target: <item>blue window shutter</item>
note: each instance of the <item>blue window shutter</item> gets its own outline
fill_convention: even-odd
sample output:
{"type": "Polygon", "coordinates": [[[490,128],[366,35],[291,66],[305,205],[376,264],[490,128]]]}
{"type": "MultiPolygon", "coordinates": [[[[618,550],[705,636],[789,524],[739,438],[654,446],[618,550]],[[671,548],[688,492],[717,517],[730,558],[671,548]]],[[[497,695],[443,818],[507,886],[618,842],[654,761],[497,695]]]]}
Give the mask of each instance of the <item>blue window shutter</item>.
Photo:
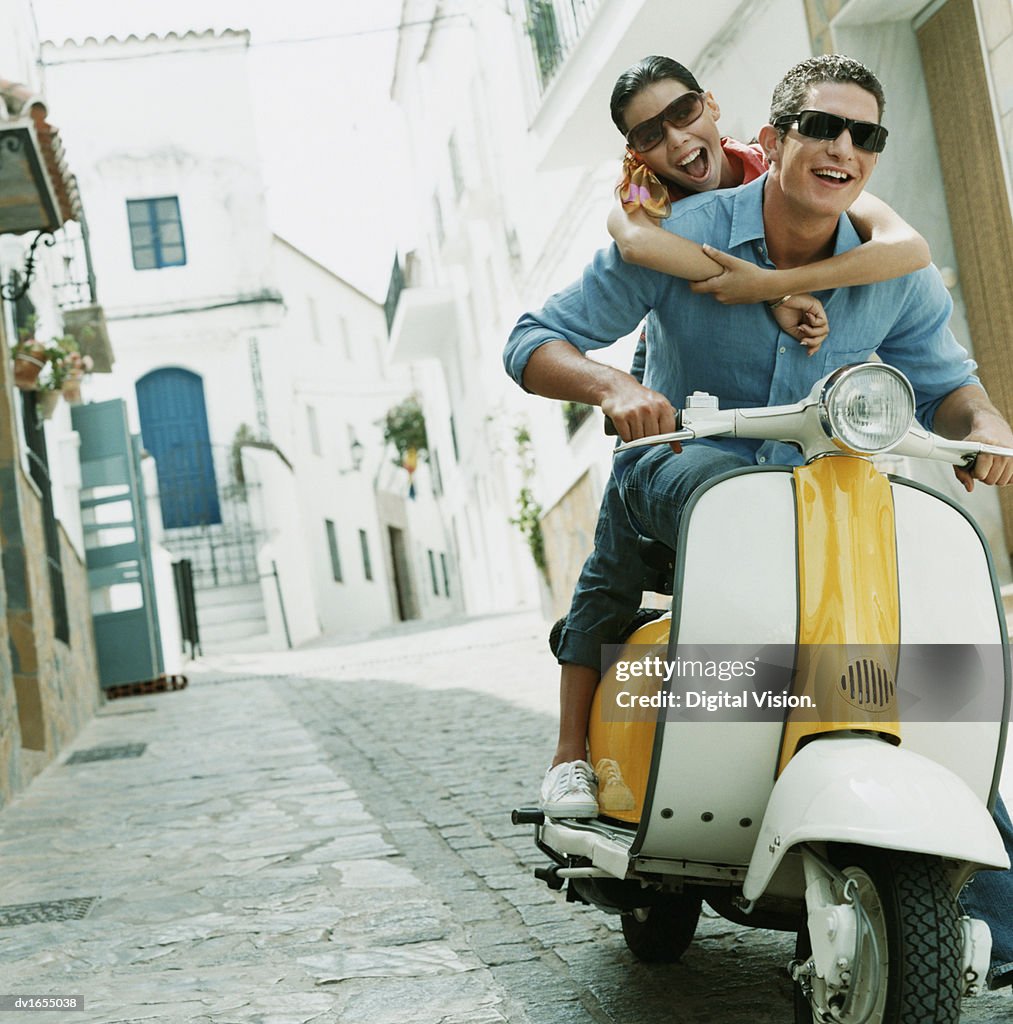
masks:
{"type": "Polygon", "coordinates": [[[198,375],[180,368],[165,368],[151,372],[140,379],[136,386],[143,444],[156,460],[163,523],[167,529],[221,523],[221,518],[202,378],[198,375]]]}

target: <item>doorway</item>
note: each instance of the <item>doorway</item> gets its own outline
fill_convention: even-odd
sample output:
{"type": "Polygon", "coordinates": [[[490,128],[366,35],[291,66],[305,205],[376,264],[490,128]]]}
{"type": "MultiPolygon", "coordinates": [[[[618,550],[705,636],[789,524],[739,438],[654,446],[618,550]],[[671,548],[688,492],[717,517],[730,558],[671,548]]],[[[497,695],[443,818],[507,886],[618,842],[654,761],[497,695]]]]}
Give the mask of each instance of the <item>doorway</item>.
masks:
{"type": "Polygon", "coordinates": [[[413,587],[406,542],[403,530],[392,526],[388,526],[388,534],[394,578],[398,616],[401,621],[406,621],[420,617],[413,587]]]}

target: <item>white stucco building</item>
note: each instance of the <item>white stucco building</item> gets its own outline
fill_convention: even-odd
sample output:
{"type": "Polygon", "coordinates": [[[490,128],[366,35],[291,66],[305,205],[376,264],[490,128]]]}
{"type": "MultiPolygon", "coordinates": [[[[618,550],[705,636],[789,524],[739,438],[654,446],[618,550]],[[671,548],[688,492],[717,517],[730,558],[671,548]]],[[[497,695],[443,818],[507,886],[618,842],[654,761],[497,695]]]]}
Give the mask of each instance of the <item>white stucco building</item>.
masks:
{"type": "MultiPolygon", "coordinates": [[[[985,384],[1001,409],[1013,416],[1013,366],[1001,324],[1013,322],[1013,290],[989,271],[1013,258],[1009,181],[1013,136],[1013,20],[1007,0],[971,0],[820,3],[815,0],[719,0],[678,13],[664,0],[589,0],[578,5],[558,0],[520,0],[470,9],[467,17],[450,17],[436,0],[405,0],[393,89],[411,139],[418,223],[401,244],[409,282],[390,338],[392,351],[439,357],[446,382],[445,405],[462,435],[475,436],[487,428],[482,409],[500,408],[530,424],[537,467],[534,482],[552,580],[551,609],[563,613],[583,558],[589,550],[611,448],[597,411],[572,433],[566,429],[560,404],[524,396],[503,374],[499,354],[516,317],[577,277],[596,249],[611,242],[604,227],[624,145],[609,116],[609,97],[618,74],[652,52],[670,55],[688,66],[721,103],[721,130],[746,142],[766,121],[772,88],[791,65],[818,52],[845,51],[872,66],[885,84],[890,142],[877,170],[872,189],[926,236],[955,301],[952,331],[977,357],[985,384]],[[974,97],[958,111],[951,98],[974,97]],[[959,128],[968,117],[975,127],[970,135],[959,128]],[[987,312],[993,302],[1004,311],[996,317],[987,312]],[[466,395],[454,382],[468,380],[466,395]]],[[[999,553],[1013,549],[1013,530],[1003,531],[996,491],[979,486],[969,502],[999,553]]],[[[630,339],[593,357],[626,368],[633,350],[630,339]]],[[[928,469],[928,482],[962,499],[964,495],[949,471],[928,469]]],[[[517,490],[517,477],[503,468],[508,492],[517,490]]],[[[1009,571],[1000,554],[1000,575],[1009,571]]]]}
{"type": "Polygon", "coordinates": [[[295,645],[322,633],[367,631],[406,617],[445,615],[457,607],[456,563],[446,538],[407,497],[407,473],[387,464],[379,419],[412,391],[410,370],[387,371],[383,357],[383,308],[270,232],[247,82],[248,33],[230,31],[72,43],[45,48],[49,88],[67,110],[68,132],[80,160],[81,187],[90,196],[93,257],[102,279],[104,305],[119,359],[110,378],[89,383],[88,399],[122,396],[156,468],[162,545],[174,559],[192,562],[202,646],[207,652],[295,645]],[[433,600],[405,604],[400,591],[420,592],[428,551],[443,555],[447,581],[433,600]],[[392,550],[391,519],[404,549],[397,576],[392,550]]]}

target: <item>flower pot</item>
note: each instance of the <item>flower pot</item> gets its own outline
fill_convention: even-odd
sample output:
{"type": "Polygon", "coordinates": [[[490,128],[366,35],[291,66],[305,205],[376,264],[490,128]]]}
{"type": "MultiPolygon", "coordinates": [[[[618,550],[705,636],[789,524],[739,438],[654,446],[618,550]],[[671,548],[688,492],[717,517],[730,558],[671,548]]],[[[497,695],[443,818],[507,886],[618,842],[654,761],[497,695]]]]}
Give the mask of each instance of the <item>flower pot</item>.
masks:
{"type": "Polygon", "coordinates": [[[69,404],[73,405],[80,404],[82,400],[80,379],[71,378],[64,381],[61,387],[61,393],[65,401],[69,404]]]}
{"type": "Polygon", "coordinates": [[[49,420],[52,416],[58,404],[62,392],[54,390],[43,390],[38,393],[36,408],[39,417],[44,420],[49,420]]]}
{"type": "Polygon", "coordinates": [[[45,364],[45,358],[41,359],[29,354],[18,354],[14,360],[14,373],[15,385],[20,389],[26,391],[37,390],[38,377],[45,364]]]}

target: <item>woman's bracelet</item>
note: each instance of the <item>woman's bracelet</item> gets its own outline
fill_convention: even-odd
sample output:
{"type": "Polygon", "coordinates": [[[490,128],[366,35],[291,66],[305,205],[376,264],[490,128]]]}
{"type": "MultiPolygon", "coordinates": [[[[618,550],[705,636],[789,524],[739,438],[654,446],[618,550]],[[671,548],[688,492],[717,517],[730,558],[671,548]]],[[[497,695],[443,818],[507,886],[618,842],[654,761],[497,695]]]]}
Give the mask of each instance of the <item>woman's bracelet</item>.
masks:
{"type": "Polygon", "coordinates": [[[793,297],[789,294],[781,297],[775,300],[769,301],[767,303],[768,307],[772,309],[776,309],[793,297]]]}

